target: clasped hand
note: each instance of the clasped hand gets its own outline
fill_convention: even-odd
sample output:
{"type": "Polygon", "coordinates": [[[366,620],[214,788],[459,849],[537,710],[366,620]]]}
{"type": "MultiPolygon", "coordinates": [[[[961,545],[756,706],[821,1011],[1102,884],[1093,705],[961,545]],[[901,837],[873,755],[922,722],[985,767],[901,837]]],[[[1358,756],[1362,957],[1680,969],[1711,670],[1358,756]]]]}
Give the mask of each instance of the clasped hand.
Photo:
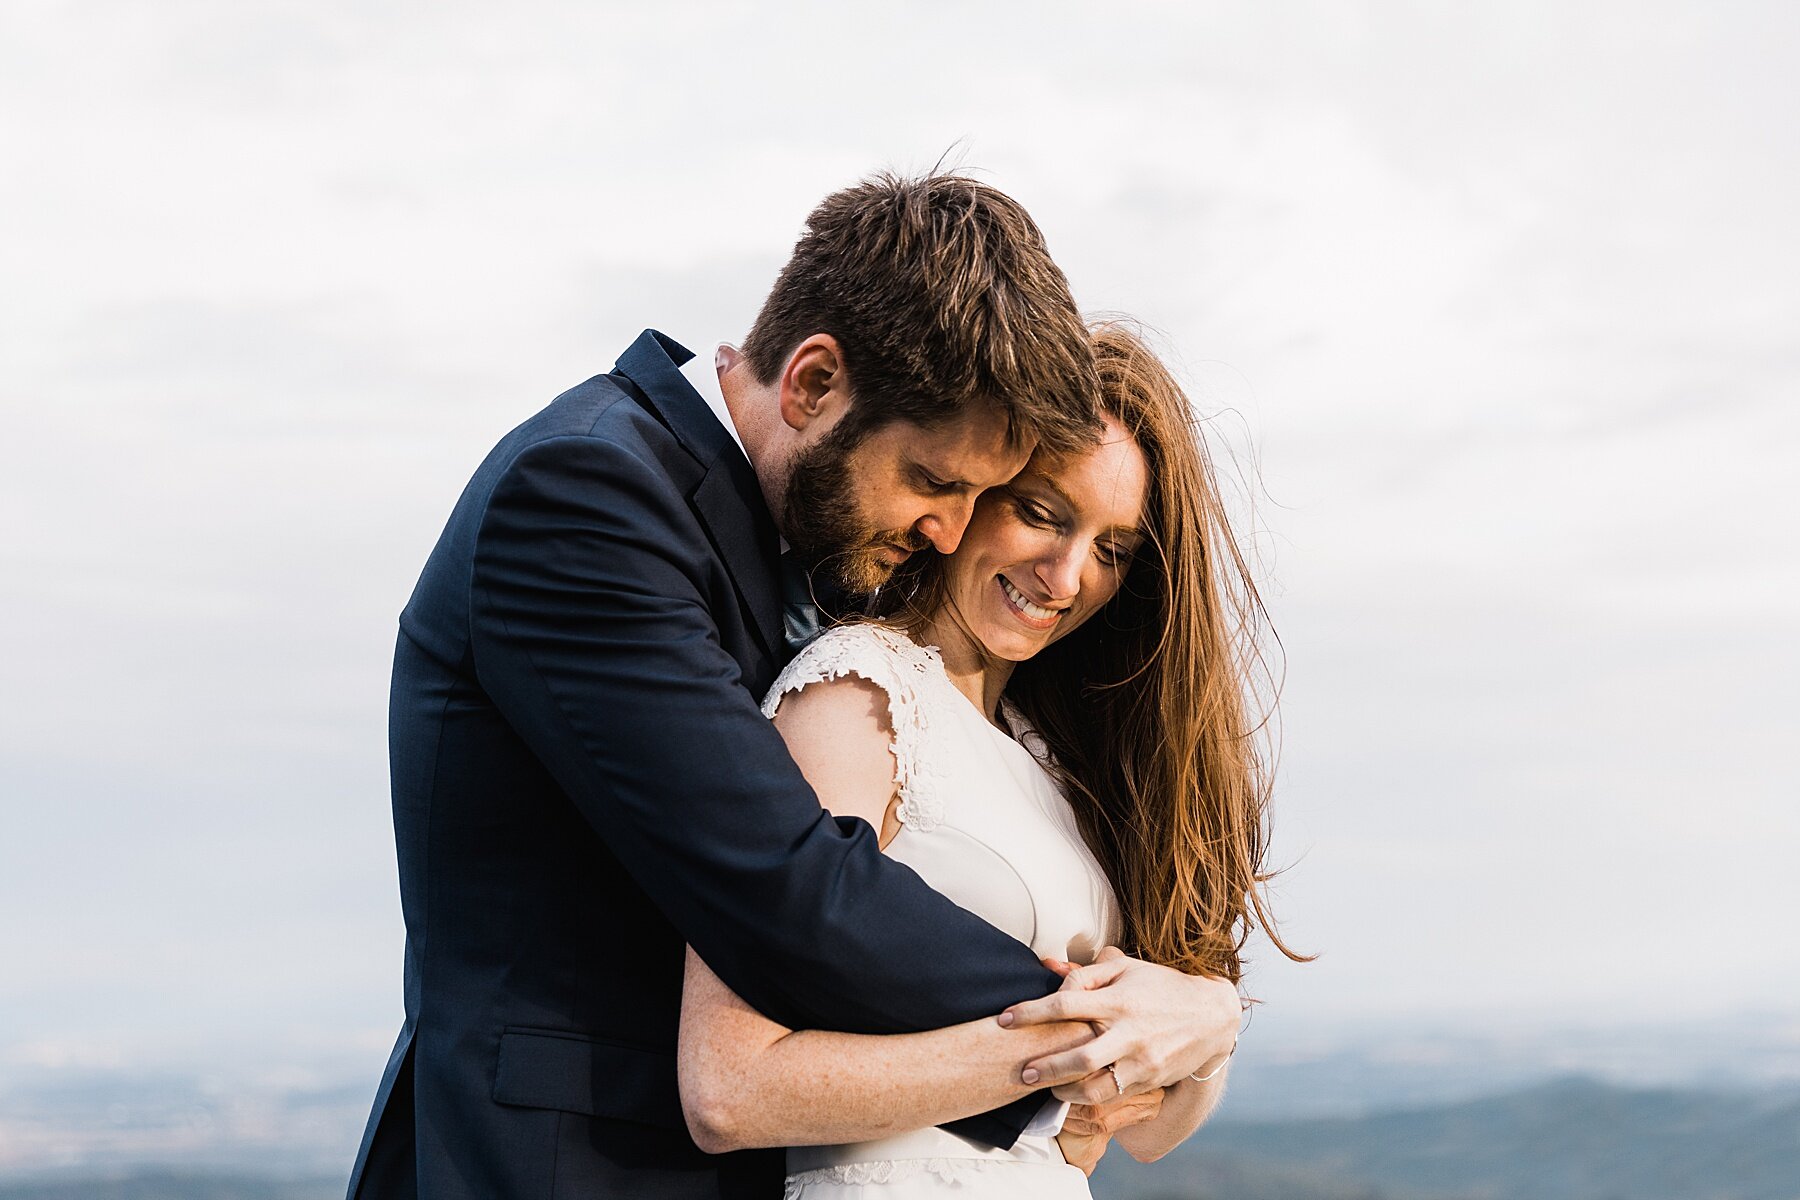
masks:
{"type": "Polygon", "coordinates": [[[1046,997],[1012,1006],[997,1018],[1002,1026],[1017,1027],[1064,1021],[1085,1021],[1095,1028],[1097,1037],[1079,1047],[1029,1062],[1020,1073],[1023,1083],[1050,1086],[1057,1099],[1091,1106],[1173,1085],[1193,1074],[1211,1071],[1230,1055],[1238,1033],[1241,1005],[1235,985],[1223,978],[1193,975],[1128,956],[1115,947],[1107,947],[1090,966],[1051,965],[1065,976],[1060,990],[1046,997]]]}
{"type": "Polygon", "coordinates": [[[1161,1088],[1129,1096],[1117,1096],[1096,1105],[1076,1104],[1071,1106],[1056,1139],[1066,1161],[1091,1176],[1104,1155],[1113,1136],[1129,1126],[1153,1120],[1159,1115],[1164,1094],[1161,1088]]]}

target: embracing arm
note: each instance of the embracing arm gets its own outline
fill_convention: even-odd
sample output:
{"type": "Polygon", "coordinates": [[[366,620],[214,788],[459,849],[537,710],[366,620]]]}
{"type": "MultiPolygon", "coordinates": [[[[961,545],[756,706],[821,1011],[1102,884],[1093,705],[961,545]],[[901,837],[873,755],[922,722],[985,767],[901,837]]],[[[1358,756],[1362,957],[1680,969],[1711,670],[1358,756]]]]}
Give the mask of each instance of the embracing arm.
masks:
{"type": "MultiPolygon", "coordinates": [[[[483,687],[636,882],[721,977],[758,1009],[793,1027],[887,1033],[939,1028],[995,1014],[1010,1003],[1051,991],[1057,980],[1026,947],[953,904],[882,854],[868,826],[828,816],[740,680],[740,667],[720,644],[708,594],[717,564],[685,496],[636,452],[598,436],[562,436],[527,446],[503,469],[482,513],[473,556],[471,629],[475,670],[483,687]]],[[[964,1132],[1009,1145],[1036,1106],[1028,1105],[964,1132]]]]}
{"type": "MultiPolygon", "coordinates": [[[[678,1066],[682,1101],[691,1134],[701,1148],[714,1153],[750,1147],[863,1141],[966,1117],[1023,1098],[1052,1079],[1029,1085],[1020,1081],[1023,1062],[1092,1040],[1091,1027],[1078,1022],[1004,1029],[992,1016],[929,1032],[884,1036],[787,1029],[742,1001],[689,949],[683,998],[678,1066]]],[[[890,813],[895,787],[886,701],[879,688],[854,676],[809,686],[786,698],[774,721],[811,785],[836,816],[859,818],[890,837],[898,828],[890,813]]]]}
{"type": "Polygon", "coordinates": [[[864,1141],[965,1118],[1029,1096],[1039,1086],[1020,1083],[1020,1063],[1036,1054],[1069,1048],[1094,1036],[1084,1024],[1057,1024],[1010,1031],[989,1017],[930,1032],[896,1035],[857,1035],[815,1030],[792,1031],[763,1016],[731,992],[690,948],[683,996],[678,1064],[681,1098],[690,1134],[702,1151],[718,1153],[747,1148],[864,1141]]]}

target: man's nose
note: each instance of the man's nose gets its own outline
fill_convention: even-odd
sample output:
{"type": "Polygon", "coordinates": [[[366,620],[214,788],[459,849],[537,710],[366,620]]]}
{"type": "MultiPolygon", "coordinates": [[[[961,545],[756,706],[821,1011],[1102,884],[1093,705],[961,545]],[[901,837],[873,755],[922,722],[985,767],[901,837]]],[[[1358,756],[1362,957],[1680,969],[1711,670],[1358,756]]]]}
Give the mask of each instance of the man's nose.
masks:
{"type": "Polygon", "coordinates": [[[972,514],[972,504],[964,504],[952,509],[943,509],[932,511],[915,523],[915,528],[941,554],[947,555],[953,553],[960,544],[972,514]]]}

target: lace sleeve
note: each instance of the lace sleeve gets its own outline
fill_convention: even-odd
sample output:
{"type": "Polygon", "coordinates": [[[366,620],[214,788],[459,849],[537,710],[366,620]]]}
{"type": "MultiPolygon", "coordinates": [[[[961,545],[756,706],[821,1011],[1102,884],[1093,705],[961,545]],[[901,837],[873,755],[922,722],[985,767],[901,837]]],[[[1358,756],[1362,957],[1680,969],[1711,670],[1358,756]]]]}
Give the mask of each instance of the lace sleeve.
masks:
{"type": "Polygon", "coordinates": [[[782,671],[762,703],[763,716],[773,719],[784,696],[812,684],[853,675],[875,684],[886,694],[893,733],[891,749],[895,762],[895,783],[899,801],[894,814],[903,826],[922,832],[935,828],[942,818],[941,789],[925,749],[926,711],[923,690],[936,668],[934,649],[918,645],[899,631],[867,621],[831,628],[806,646],[782,671]]]}

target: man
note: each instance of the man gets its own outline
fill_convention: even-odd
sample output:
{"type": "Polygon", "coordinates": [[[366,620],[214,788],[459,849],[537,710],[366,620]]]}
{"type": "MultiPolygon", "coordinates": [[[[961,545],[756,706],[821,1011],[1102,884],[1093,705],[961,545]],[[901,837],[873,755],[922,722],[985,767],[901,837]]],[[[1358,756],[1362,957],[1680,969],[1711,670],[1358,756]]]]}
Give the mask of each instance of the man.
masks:
{"type": "MultiPolygon", "coordinates": [[[[818,209],[747,338],[742,356],[722,350],[716,380],[730,431],[678,370],[689,352],[647,330],[608,373],[577,386],[504,438],[470,480],[401,618],[390,711],[393,799],[406,937],[405,1024],[384,1076],[350,1183],[350,1197],[776,1196],[783,1170],[779,1151],[700,1154],[683,1125],[673,1060],[685,942],[747,1001],[789,1026],[895,1033],[967,1021],[1055,991],[1060,981],[1021,945],[951,904],[881,853],[867,824],[825,815],[756,702],[817,617],[806,604],[809,585],[866,594],[913,552],[954,550],[980,491],[1010,479],[1036,446],[1072,448],[1095,436],[1097,389],[1086,331],[1035,225],[1011,198],[965,178],[938,176],[912,181],[883,177],[829,197],[818,209]]],[[[1120,981],[1119,1020],[1143,1020],[1143,1043],[1173,1065],[1185,1050],[1177,992],[1120,981]]],[[[1040,1097],[953,1126],[963,1135],[1008,1146],[1042,1106],[1040,1097]]],[[[1020,1064],[1066,1047],[1020,1019],[1020,1064]]]]}

